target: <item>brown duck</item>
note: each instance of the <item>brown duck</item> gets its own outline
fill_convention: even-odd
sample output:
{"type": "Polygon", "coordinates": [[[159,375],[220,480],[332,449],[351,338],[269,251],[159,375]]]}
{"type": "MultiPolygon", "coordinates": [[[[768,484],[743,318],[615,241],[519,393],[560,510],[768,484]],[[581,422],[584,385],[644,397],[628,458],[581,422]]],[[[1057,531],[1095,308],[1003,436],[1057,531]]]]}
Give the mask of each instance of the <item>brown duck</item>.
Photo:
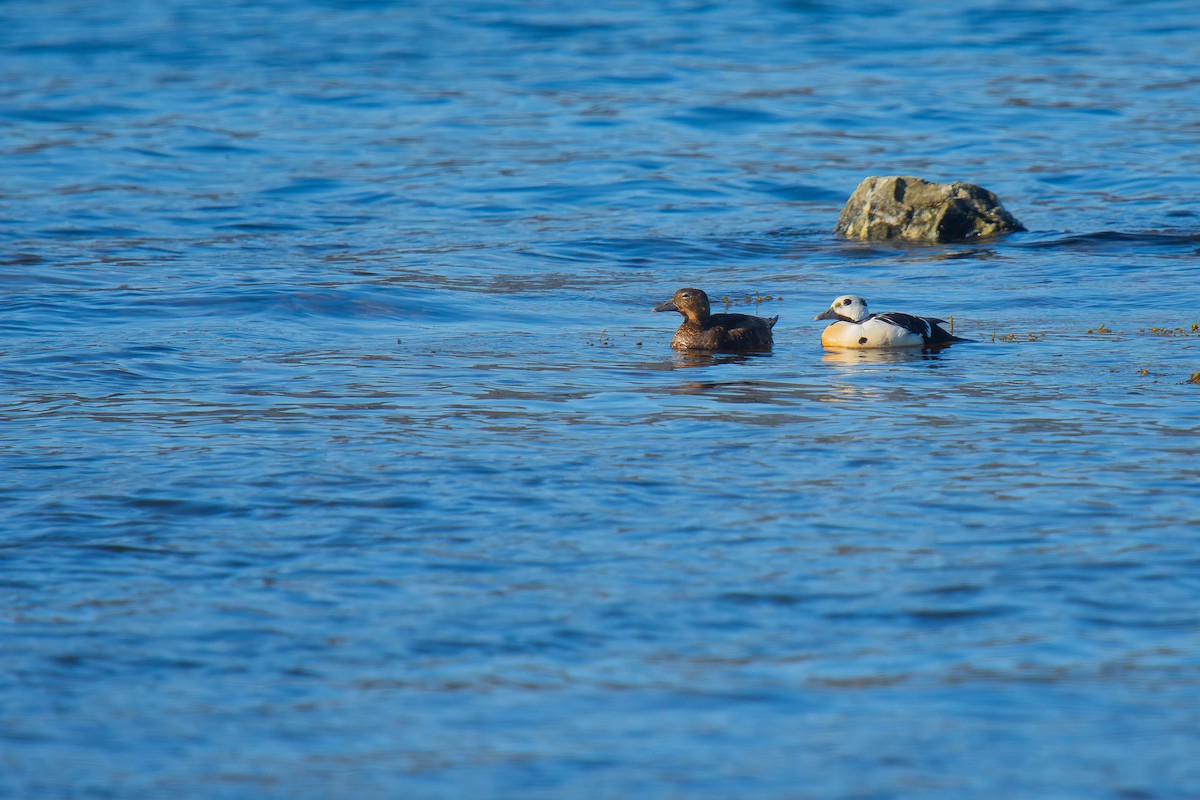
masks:
{"type": "Polygon", "coordinates": [[[773,344],[772,329],[779,317],[765,318],[745,314],[729,313],[711,314],[709,300],[705,292],[694,288],[682,288],[675,292],[672,299],[652,308],[654,312],[676,311],[684,316],[684,321],[677,330],[671,342],[671,348],[682,350],[769,350],[773,344]]]}

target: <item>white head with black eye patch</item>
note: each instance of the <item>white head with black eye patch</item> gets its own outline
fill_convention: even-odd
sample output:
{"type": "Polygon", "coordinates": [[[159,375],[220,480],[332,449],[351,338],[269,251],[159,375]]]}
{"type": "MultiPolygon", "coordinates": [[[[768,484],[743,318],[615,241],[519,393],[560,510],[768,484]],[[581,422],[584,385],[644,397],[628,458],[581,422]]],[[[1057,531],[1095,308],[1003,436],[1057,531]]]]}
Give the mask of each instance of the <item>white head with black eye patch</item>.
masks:
{"type": "Polygon", "coordinates": [[[835,299],[829,309],[816,317],[816,319],[834,319],[858,322],[866,319],[869,315],[866,301],[860,297],[846,294],[835,299]]]}

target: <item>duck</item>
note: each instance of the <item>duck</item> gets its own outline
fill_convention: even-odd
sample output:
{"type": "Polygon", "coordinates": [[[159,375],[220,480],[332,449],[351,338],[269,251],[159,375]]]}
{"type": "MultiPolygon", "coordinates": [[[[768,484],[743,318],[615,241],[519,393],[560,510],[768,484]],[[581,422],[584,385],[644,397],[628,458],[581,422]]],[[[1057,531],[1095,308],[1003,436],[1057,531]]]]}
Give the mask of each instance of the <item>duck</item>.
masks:
{"type": "Polygon", "coordinates": [[[971,341],[953,335],[940,326],[948,323],[940,318],[924,317],[898,312],[870,313],[865,298],[845,294],[835,299],[829,309],[816,316],[813,320],[835,320],[822,333],[821,344],[828,347],[869,348],[889,348],[912,347],[937,348],[956,342],[971,341]]]}
{"type": "Polygon", "coordinates": [[[742,351],[771,349],[773,342],[772,329],[778,320],[778,316],[768,318],[736,313],[711,314],[709,298],[703,290],[688,287],[677,290],[670,300],[653,307],[654,312],[676,311],[685,317],[671,341],[671,347],[678,350],[742,351]]]}

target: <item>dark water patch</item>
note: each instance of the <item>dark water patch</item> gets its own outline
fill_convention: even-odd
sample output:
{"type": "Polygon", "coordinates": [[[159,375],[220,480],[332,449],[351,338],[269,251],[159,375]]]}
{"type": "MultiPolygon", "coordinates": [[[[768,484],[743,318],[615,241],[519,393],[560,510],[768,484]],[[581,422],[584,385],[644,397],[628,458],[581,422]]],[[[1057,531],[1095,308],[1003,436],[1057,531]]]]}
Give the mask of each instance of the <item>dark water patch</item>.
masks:
{"type": "Polygon", "coordinates": [[[327,178],[315,177],[294,179],[285,185],[265,190],[261,194],[272,196],[277,195],[282,196],[320,194],[326,194],[332,191],[340,190],[344,186],[343,182],[327,178]]]}
{"type": "Polygon", "coordinates": [[[114,117],[124,117],[140,113],[140,110],[129,106],[102,104],[52,107],[0,107],[0,117],[22,122],[63,124],[74,124],[90,122],[100,119],[114,117]]]}
{"type": "Polygon", "coordinates": [[[243,155],[261,154],[262,150],[232,144],[227,142],[211,142],[213,143],[180,145],[175,150],[185,153],[243,155]]]}
{"type": "Polygon", "coordinates": [[[1010,609],[990,607],[988,608],[929,608],[909,609],[905,611],[907,615],[919,621],[933,623],[945,622],[949,623],[961,621],[1004,616],[1011,613],[1010,609]]]}
{"type": "Polygon", "coordinates": [[[839,192],[825,187],[790,183],[783,183],[763,181],[755,181],[750,183],[751,187],[788,201],[806,203],[824,203],[841,201],[846,198],[839,192]]]}
{"type": "Polygon", "coordinates": [[[47,259],[40,255],[29,253],[18,253],[0,260],[0,266],[32,266],[38,264],[45,263],[47,259]]]}
{"type": "Polygon", "coordinates": [[[684,112],[676,113],[667,119],[700,129],[712,129],[741,130],[767,124],[781,124],[785,120],[772,113],[744,106],[701,106],[693,107],[684,112]]]}
{"type": "Polygon", "coordinates": [[[267,233],[298,232],[303,230],[303,226],[296,224],[280,222],[236,222],[214,226],[218,230],[231,230],[249,233],[267,233]]]}
{"type": "Polygon", "coordinates": [[[1014,247],[1026,249],[1060,249],[1084,252],[1127,252],[1131,249],[1180,249],[1193,250],[1200,245],[1200,234],[1187,232],[1166,232],[1152,231],[1138,232],[1103,231],[1089,234],[1046,234],[1026,236],[1015,242],[1014,247]]]}
{"type": "Polygon", "coordinates": [[[862,599],[867,595],[854,593],[842,594],[817,593],[809,594],[737,592],[728,592],[718,596],[719,600],[739,605],[760,605],[790,607],[804,604],[830,601],[841,602],[862,599]]]}
{"type": "Polygon", "coordinates": [[[148,555],[152,556],[171,555],[177,555],[179,551],[168,549],[152,548],[144,546],[140,546],[110,543],[82,545],[82,549],[117,555],[148,555]]]}
{"type": "Polygon", "coordinates": [[[78,225],[46,228],[38,233],[49,238],[70,239],[83,239],[92,240],[98,238],[123,238],[128,239],[137,237],[140,231],[130,228],[94,225],[90,226],[78,225]]]}

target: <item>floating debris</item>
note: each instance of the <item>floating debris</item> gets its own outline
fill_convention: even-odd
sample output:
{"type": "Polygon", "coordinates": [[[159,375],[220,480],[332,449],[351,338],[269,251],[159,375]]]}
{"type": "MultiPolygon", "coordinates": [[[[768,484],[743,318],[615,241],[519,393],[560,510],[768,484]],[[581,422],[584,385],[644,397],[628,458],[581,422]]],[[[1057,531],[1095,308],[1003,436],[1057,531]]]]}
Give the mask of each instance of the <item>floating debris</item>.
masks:
{"type": "Polygon", "coordinates": [[[1019,341],[1024,342],[1034,342],[1044,340],[1048,333],[1044,332],[1028,332],[1024,334],[1010,333],[1004,334],[992,333],[992,342],[1015,342],[1019,341]]]}
{"type": "MultiPolygon", "coordinates": [[[[1191,334],[1181,326],[1176,328],[1158,327],[1153,327],[1140,331],[1152,335],[1163,337],[1189,336],[1191,334]]],[[[1197,328],[1193,325],[1192,332],[1196,332],[1197,328]]]]}
{"type": "Polygon", "coordinates": [[[740,300],[736,300],[732,299],[727,295],[722,298],[725,308],[728,309],[733,305],[740,304],[749,305],[751,304],[760,305],[765,302],[778,301],[783,301],[782,295],[763,295],[757,291],[752,295],[747,295],[740,300]]]}
{"type": "Polygon", "coordinates": [[[588,341],[585,343],[589,346],[609,347],[613,345],[611,338],[607,336],[606,329],[603,329],[595,342],[588,341]]]}

